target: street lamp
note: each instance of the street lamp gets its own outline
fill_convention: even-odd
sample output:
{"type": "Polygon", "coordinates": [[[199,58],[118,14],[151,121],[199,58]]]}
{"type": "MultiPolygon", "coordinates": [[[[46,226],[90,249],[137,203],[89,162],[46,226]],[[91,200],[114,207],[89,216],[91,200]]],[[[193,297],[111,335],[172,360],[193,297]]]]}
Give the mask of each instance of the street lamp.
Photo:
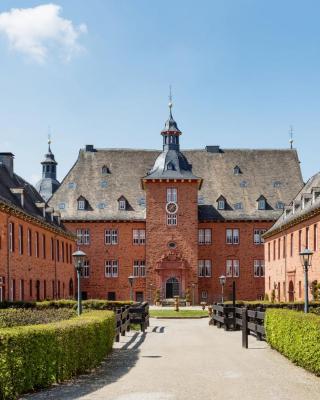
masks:
{"type": "Polygon", "coordinates": [[[221,286],[221,302],[224,303],[224,286],[226,282],[226,276],[222,275],[219,277],[219,281],[221,286]]]}
{"type": "Polygon", "coordinates": [[[192,304],[194,307],[195,303],[195,285],[196,287],[195,283],[192,283],[192,304]]]}
{"type": "Polygon", "coordinates": [[[306,248],[304,250],[300,252],[300,257],[302,266],[303,266],[305,280],[304,284],[305,296],[304,313],[308,313],[309,306],[308,293],[309,288],[308,287],[308,269],[311,265],[311,264],[313,253],[312,251],[306,248]]]}
{"type": "Polygon", "coordinates": [[[128,278],[129,283],[130,287],[130,300],[133,301],[133,285],[135,277],[136,276],[130,275],[128,278]]]}
{"type": "Polygon", "coordinates": [[[80,250],[78,250],[72,254],[76,271],[77,271],[78,289],[78,299],[77,312],[80,316],[82,312],[81,297],[80,277],[83,266],[84,260],[87,254],[80,250]]]}

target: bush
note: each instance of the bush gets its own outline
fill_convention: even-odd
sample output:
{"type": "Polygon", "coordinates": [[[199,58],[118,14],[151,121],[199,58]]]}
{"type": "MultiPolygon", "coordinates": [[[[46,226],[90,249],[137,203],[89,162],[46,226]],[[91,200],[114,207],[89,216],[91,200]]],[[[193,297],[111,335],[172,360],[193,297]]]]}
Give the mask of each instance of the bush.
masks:
{"type": "Polygon", "coordinates": [[[267,340],[271,347],[277,350],[296,364],[320,376],[320,317],[313,314],[306,314],[296,311],[280,309],[267,309],[266,314],[265,324],[267,340]]]}
{"type": "MultiPolygon", "coordinates": [[[[0,302],[0,309],[15,308],[35,308],[39,309],[56,308],[54,309],[62,308],[66,308],[77,309],[77,301],[73,300],[64,299],[62,300],[49,300],[38,302],[10,302],[6,301],[4,302],[0,302]]],[[[83,309],[96,310],[111,309],[125,305],[130,305],[134,303],[130,301],[118,301],[98,300],[94,299],[92,300],[86,300],[82,301],[83,309]]]]}
{"type": "Polygon", "coordinates": [[[97,366],[111,349],[113,344],[115,329],[115,318],[113,312],[105,311],[94,311],[83,314],[79,317],[64,321],[43,325],[35,325],[0,329],[0,400],[16,399],[19,394],[46,387],[54,383],[69,379],[74,375],[88,371],[97,366]]]}
{"type": "Polygon", "coordinates": [[[45,324],[53,322],[57,322],[62,320],[66,320],[76,316],[75,310],[69,309],[30,309],[18,308],[16,309],[10,308],[8,309],[0,310],[0,328],[28,325],[41,324],[45,324]]]}

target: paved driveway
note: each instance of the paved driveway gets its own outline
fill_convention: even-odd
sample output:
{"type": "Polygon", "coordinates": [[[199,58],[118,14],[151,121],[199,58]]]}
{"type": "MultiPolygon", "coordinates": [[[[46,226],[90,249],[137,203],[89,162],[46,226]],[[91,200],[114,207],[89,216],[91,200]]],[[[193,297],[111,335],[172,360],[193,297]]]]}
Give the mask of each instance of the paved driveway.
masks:
{"type": "Polygon", "coordinates": [[[25,398],[37,400],[71,400],[75,399],[110,400],[198,400],[203,399],[226,400],[313,400],[320,397],[320,379],[293,365],[278,353],[268,348],[267,344],[250,338],[248,351],[241,348],[241,332],[227,332],[208,326],[208,319],[194,320],[171,320],[151,319],[151,325],[146,334],[132,332],[115,345],[115,350],[95,373],[80,378],[75,381],[25,398]]]}

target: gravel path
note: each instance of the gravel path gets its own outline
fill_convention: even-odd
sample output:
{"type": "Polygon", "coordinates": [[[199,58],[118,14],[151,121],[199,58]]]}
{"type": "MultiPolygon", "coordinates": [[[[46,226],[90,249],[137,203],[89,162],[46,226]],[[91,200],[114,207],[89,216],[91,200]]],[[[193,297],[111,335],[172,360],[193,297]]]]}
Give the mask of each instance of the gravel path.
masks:
{"type": "Polygon", "coordinates": [[[192,320],[171,320],[151,319],[151,325],[146,334],[131,332],[116,345],[114,351],[97,371],[90,375],[83,376],[74,381],[24,398],[30,400],[70,400],[77,399],[106,400],[212,400],[313,400],[318,398],[320,393],[320,379],[291,364],[288,360],[269,348],[266,343],[250,338],[248,351],[241,348],[241,332],[227,332],[208,325],[208,319],[192,320]]]}

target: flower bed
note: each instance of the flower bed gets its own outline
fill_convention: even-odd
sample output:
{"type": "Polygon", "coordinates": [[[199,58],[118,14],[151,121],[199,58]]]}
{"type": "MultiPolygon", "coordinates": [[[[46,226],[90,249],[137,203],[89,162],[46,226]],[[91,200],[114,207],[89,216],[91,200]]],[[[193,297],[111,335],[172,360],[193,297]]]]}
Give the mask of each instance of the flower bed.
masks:
{"type": "Polygon", "coordinates": [[[77,374],[88,371],[97,366],[111,349],[113,344],[115,328],[115,317],[113,312],[107,311],[92,311],[70,319],[44,325],[34,325],[20,326],[0,329],[0,399],[5,400],[14,399],[23,393],[49,386],[54,383],[69,379],[77,374]]]}

